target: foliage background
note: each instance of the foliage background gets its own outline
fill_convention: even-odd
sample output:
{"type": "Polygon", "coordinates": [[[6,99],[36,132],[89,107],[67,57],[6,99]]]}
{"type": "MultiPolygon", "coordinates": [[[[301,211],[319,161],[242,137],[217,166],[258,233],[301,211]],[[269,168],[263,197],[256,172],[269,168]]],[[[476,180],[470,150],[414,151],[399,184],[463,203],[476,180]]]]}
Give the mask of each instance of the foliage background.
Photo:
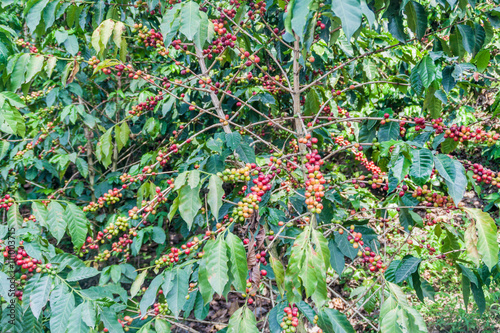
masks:
{"type": "Polygon", "coordinates": [[[345,332],[379,330],[383,332],[470,331],[498,331],[498,323],[498,162],[500,150],[495,138],[500,97],[497,93],[500,12],[495,1],[302,0],[282,1],[89,1],[13,0],[0,2],[0,186],[3,193],[1,239],[15,239],[16,295],[9,295],[9,252],[1,260],[2,331],[67,332],[177,331],[280,332],[286,305],[294,302],[300,311],[297,331],[345,332]],[[235,180],[230,169],[244,168],[246,163],[260,166],[264,178],[281,169],[247,218],[233,222],[234,207],[252,191],[253,172],[235,180]],[[319,170],[326,183],[320,207],[305,205],[307,167],[314,149],[324,162],[319,170]],[[347,237],[352,225],[388,269],[372,273],[347,237]],[[453,124],[483,130],[478,138],[459,142],[440,134],[439,126],[449,129],[453,124]],[[448,204],[414,196],[425,185],[448,204]],[[490,180],[475,181],[476,162],[492,172],[490,180]],[[9,300],[14,299],[16,320],[9,323],[9,300]],[[176,264],[167,264],[178,250],[181,254],[176,264]],[[448,321],[435,314],[452,313],[448,321]],[[297,142],[311,135],[308,144],[297,142]]]}

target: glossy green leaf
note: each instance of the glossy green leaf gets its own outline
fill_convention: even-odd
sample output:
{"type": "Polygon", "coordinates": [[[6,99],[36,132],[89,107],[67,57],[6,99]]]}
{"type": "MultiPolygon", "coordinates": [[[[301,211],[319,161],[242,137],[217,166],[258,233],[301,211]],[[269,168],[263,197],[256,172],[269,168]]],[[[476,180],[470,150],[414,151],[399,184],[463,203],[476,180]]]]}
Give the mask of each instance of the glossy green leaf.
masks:
{"type": "Polygon", "coordinates": [[[62,205],[55,201],[51,201],[47,206],[48,210],[48,216],[47,223],[50,231],[52,235],[56,238],[57,242],[60,242],[65,233],[67,225],[67,221],[64,213],[64,209],[62,205]]]}
{"type": "Polygon", "coordinates": [[[360,4],[359,0],[332,0],[332,9],[335,16],[339,17],[342,23],[342,28],[348,40],[352,39],[351,38],[361,25],[362,13],[360,4]]]}
{"type": "Polygon", "coordinates": [[[181,216],[188,226],[188,228],[191,228],[195,217],[202,205],[199,195],[200,188],[199,186],[194,189],[187,185],[184,185],[179,192],[179,211],[181,216]]]}
{"type": "Polygon", "coordinates": [[[326,308],[319,311],[318,316],[319,317],[318,322],[318,326],[323,329],[324,332],[329,333],[354,333],[355,331],[345,315],[337,310],[328,308],[326,308]]]}
{"type": "Polygon", "coordinates": [[[228,268],[227,262],[230,260],[227,254],[227,247],[225,242],[223,238],[219,237],[218,239],[210,242],[205,245],[205,255],[207,262],[206,271],[207,269],[207,278],[214,291],[220,295],[223,295],[224,288],[228,281],[229,281],[228,268]]]}
{"type": "Polygon", "coordinates": [[[233,284],[236,290],[244,293],[246,288],[246,281],[248,274],[247,258],[245,249],[242,240],[238,237],[233,234],[234,233],[229,232],[226,237],[226,240],[229,251],[231,266],[232,271],[231,272],[234,279],[233,284]]]}
{"type": "Polygon", "coordinates": [[[73,243],[76,248],[80,248],[84,244],[86,239],[89,222],[81,208],[71,203],[68,203],[65,209],[64,214],[65,219],[68,226],[68,231],[71,237],[73,243]]]}

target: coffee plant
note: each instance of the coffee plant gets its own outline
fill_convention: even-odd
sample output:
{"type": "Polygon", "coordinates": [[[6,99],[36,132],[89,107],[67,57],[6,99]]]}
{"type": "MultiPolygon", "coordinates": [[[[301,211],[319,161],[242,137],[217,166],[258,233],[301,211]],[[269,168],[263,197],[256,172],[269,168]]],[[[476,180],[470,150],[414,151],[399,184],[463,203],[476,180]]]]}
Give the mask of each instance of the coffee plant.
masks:
{"type": "Polygon", "coordinates": [[[1,332],[330,332],[428,332],[428,324],[415,305],[436,301],[434,289],[425,274],[437,260],[456,276],[465,310],[484,313],[490,293],[500,282],[497,206],[480,204],[485,195],[499,197],[500,179],[495,150],[500,148],[497,117],[500,112],[498,34],[500,11],[497,1],[327,0],[118,0],[1,0],[0,5],[0,167],[1,332]]]}

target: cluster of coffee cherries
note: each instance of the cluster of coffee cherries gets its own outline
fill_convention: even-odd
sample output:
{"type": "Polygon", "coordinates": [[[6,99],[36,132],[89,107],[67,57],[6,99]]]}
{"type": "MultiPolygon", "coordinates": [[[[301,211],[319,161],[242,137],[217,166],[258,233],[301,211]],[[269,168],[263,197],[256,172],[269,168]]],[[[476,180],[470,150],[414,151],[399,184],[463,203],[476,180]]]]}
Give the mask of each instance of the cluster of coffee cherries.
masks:
{"type": "Polygon", "coordinates": [[[3,255],[6,259],[10,256],[10,260],[14,260],[17,266],[21,266],[22,269],[26,269],[30,272],[36,271],[36,270],[41,263],[41,261],[36,259],[29,256],[20,242],[21,245],[17,248],[17,253],[14,251],[9,251],[9,247],[5,247],[0,250],[3,251],[3,255]]]}
{"type": "Polygon", "coordinates": [[[280,324],[281,328],[283,329],[282,332],[290,333],[291,332],[296,332],[299,322],[298,313],[299,315],[298,309],[299,308],[294,305],[296,304],[290,304],[290,306],[284,308],[284,311],[285,315],[283,316],[282,321],[280,324]]]}
{"type": "MultiPolygon", "coordinates": [[[[369,161],[364,154],[360,148],[363,146],[356,144],[350,149],[355,155],[355,160],[360,162],[366,169],[373,173],[374,179],[378,178],[378,175],[384,176],[387,174],[381,171],[380,167],[377,166],[373,161],[369,161]],[[377,175],[377,177],[374,176],[377,175]]],[[[335,136],[333,132],[331,135],[335,143],[341,146],[346,146],[350,145],[350,142],[342,136],[335,136]]]]}
{"type": "Polygon", "coordinates": [[[472,178],[474,178],[478,184],[479,183],[490,184],[499,188],[500,188],[500,174],[496,173],[489,169],[479,164],[475,163],[473,164],[469,162],[465,162],[464,165],[465,168],[473,172],[472,178]]]}
{"type": "Polygon", "coordinates": [[[324,198],[324,185],[326,181],[321,172],[320,168],[324,163],[317,151],[313,150],[311,153],[305,154],[306,162],[305,166],[308,172],[307,176],[308,180],[305,182],[306,190],[305,195],[306,199],[305,202],[309,211],[310,211],[314,214],[315,213],[320,214],[323,208],[322,201],[323,196],[324,198]]]}
{"type": "Polygon", "coordinates": [[[248,297],[247,303],[250,305],[253,304],[254,300],[255,299],[251,298],[256,296],[256,293],[255,288],[252,288],[252,283],[251,279],[247,279],[246,288],[246,293],[241,295],[244,297],[250,296],[252,297],[248,297]]]}
{"type": "Polygon", "coordinates": [[[88,61],[88,63],[93,69],[97,68],[97,67],[100,62],[100,61],[96,56],[92,56],[88,61]]]}
{"type": "Polygon", "coordinates": [[[225,182],[236,182],[240,181],[247,182],[251,180],[251,175],[255,176],[259,173],[256,169],[256,164],[249,164],[247,163],[245,167],[237,169],[235,168],[230,169],[226,169],[216,174],[225,182]]]}
{"type": "Polygon", "coordinates": [[[260,15],[262,16],[265,14],[266,10],[266,1],[259,1],[250,5],[250,9],[247,13],[248,16],[251,21],[255,21],[256,19],[256,15],[260,15]]]}
{"type": "MultiPolygon", "coordinates": [[[[99,231],[97,235],[95,241],[92,237],[88,236],[86,240],[86,242],[89,244],[87,245],[82,246],[82,250],[91,249],[95,249],[96,251],[99,247],[99,245],[95,244],[93,244],[99,242],[104,243],[104,239],[103,239],[105,236],[103,232],[101,231],[99,231]]],[[[87,253],[87,251],[84,251],[84,253],[87,253]]]]}
{"type": "MultiPolygon", "coordinates": [[[[168,153],[164,153],[163,151],[159,151],[157,156],[156,159],[160,164],[160,166],[164,167],[170,159],[170,156],[168,156],[168,153]]],[[[176,147],[174,148],[170,147],[169,151],[171,151],[176,150],[173,152],[178,152],[177,145],[171,145],[176,147]]]]}
{"type": "Polygon", "coordinates": [[[147,98],[147,100],[136,105],[132,106],[132,110],[128,111],[131,116],[139,116],[148,111],[153,111],[157,105],[159,101],[160,101],[164,98],[161,91],[157,96],[151,96],[147,98]]]}
{"type": "Polygon", "coordinates": [[[420,201],[424,205],[428,207],[442,207],[453,208],[454,204],[452,200],[447,196],[433,191],[429,189],[427,185],[423,185],[423,187],[417,187],[412,194],[412,196],[420,201]]]}
{"type": "Polygon", "coordinates": [[[108,250],[104,250],[102,253],[98,253],[94,258],[95,261],[98,262],[104,262],[108,260],[111,257],[112,253],[112,252],[108,250]]]}
{"type": "Polygon", "coordinates": [[[171,314],[171,310],[170,310],[166,301],[165,302],[159,303],[154,303],[153,308],[154,308],[155,316],[160,315],[169,315],[171,314]]]}
{"type": "Polygon", "coordinates": [[[173,265],[179,261],[179,256],[183,254],[187,256],[191,253],[192,249],[197,249],[198,247],[199,239],[195,236],[192,241],[190,241],[185,244],[181,245],[181,248],[172,247],[169,254],[165,254],[161,257],[155,261],[155,267],[158,269],[165,266],[173,265]]]}
{"type": "Polygon", "coordinates": [[[262,200],[262,196],[272,188],[271,184],[277,173],[266,174],[262,173],[260,167],[254,168],[259,172],[257,178],[253,179],[254,186],[250,187],[252,192],[248,194],[245,198],[238,202],[237,207],[233,210],[232,214],[232,218],[236,221],[243,222],[246,218],[250,218],[254,212],[258,210],[258,203],[262,200]]]}
{"type": "Polygon", "coordinates": [[[168,55],[168,51],[166,49],[164,45],[163,39],[163,35],[159,32],[155,31],[155,29],[149,29],[141,24],[134,24],[132,31],[132,33],[136,34],[136,39],[140,44],[144,44],[145,47],[152,47],[158,49],[158,53],[164,56],[168,55]]]}
{"type": "Polygon", "coordinates": [[[0,207],[1,209],[5,209],[5,211],[8,211],[10,207],[14,204],[14,199],[9,195],[11,194],[5,194],[3,198],[0,198],[0,207]]]}
{"type": "Polygon", "coordinates": [[[454,124],[449,128],[444,131],[444,138],[451,138],[455,141],[463,142],[472,141],[477,144],[480,143],[485,143],[491,146],[495,144],[500,136],[500,134],[492,132],[487,132],[480,128],[478,128],[474,131],[470,129],[471,128],[463,125],[461,126],[454,124]]]}
{"type": "Polygon", "coordinates": [[[33,215],[28,216],[30,217],[25,217],[24,216],[23,221],[26,223],[30,221],[36,222],[36,217],[33,215]]]}
{"type": "Polygon", "coordinates": [[[26,95],[23,95],[19,96],[21,100],[26,101],[24,102],[29,103],[48,94],[55,86],[51,86],[46,89],[47,90],[33,91],[26,95]]]}
{"type": "Polygon", "coordinates": [[[431,213],[427,213],[425,216],[426,220],[426,225],[428,226],[432,226],[437,224],[441,222],[442,222],[443,217],[438,217],[431,213]]]}
{"type": "MultiPolygon", "coordinates": [[[[219,37],[213,40],[211,44],[208,48],[203,50],[203,54],[207,56],[208,59],[213,59],[214,55],[218,55],[222,53],[226,48],[234,48],[235,46],[235,42],[237,39],[236,35],[234,35],[229,32],[223,34],[219,37]]],[[[221,60],[220,58],[217,60],[221,60]]]]}
{"type": "MultiPolygon", "coordinates": [[[[123,234],[120,238],[119,236],[118,242],[113,242],[112,245],[112,252],[123,254],[125,258],[127,261],[130,257],[129,249],[129,245],[133,243],[133,239],[130,238],[128,234],[123,234]]],[[[133,230],[132,233],[134,232],[133,230]]]]}
{"type": "Polygon", "coordinates": [[[415,131],[419,132],[420,131],[426,129],[425,118],[420,117],[416,117],[414,118],[415,126],[415,131]]]}
{"type": "Polygon", "coordinates": [[[30,52],[33,53],[37,53],[38,51],[37,47],[33,44],[21,38],[16,41],[16,43],[17,45],[22,47],[25,48],[29,48],[30,52]]]}
{"type": "Polygon", "coordinates": [[[282,85],[285,80],[285,78],[281,75],[276,75],[271,77],[270,75],[266,74],[261,78],[258,79],[262,82],[262,87],[270,93],[274,95],[278,94],[282,94],[286,92],[278,85],[278,83],[282,85]]]}
{"type": "Polygon", "coordinates": [[[433,119],[431,120],[433,129],[434,129],[437,131],[434,133],[439,134],[443,133],[445,126],[445,125],[442,118],[440,117],[441,118],[433,119]]]}
{"type": "Polygon", "coordinates": [[[98,198],[97,202],[90,202],[89,205],[85,206],[83,209],[84,212],[94,212],[101,208],[103,208],[105,204],[111,205],[116,203],[119,202],[120,198],[122,197],[122,193],[117,188],[113,188],[115,189],[110,190],[102,196],[98,198]]]}
{"type": "Polygon", "coordinates": [[[383,263],[380,256],[373,252],[369,246],[364,246],[363,236],[361,232],[356,232],[353,224],[350,228],[350,233],[347,237],[348,241],[353,244],[353,248],[357,249],[360,248],[358,251],[358,256],[362,258],[363,263],[367,264],[370,272],[373,273],[380,271],[385,271],[386,267],[383,263]]]}
{"type": "Polygon", "coordinates": [[[121,231],[126,231],[129,227],[128,219],[124,217],[121,216],[116,219],[115,223],[110,223],[104,231],[105,233],[109,233],[108,238],[108,240],[112,236],[116,236],[121,231]]]}

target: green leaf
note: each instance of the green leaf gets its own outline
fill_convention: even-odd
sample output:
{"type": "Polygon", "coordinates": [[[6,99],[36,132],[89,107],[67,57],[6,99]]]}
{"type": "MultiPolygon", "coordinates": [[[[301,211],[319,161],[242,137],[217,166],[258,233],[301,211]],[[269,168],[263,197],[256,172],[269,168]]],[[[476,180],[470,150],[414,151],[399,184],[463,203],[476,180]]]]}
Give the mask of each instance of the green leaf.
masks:
{"type": "Polygon", "coordinates": [[[96,150],[96,154],[99,161],[103,163],[105,167],[107,167],[111,164],[112,158],[112,153],[113,147],[112,142],[111,135],[113,128],[114,127],[111,127],[103,134],[99,140],[96,150]]]}
{"type": "Polygon", "coordinates": [[[412,162],[409,173],[412,178],[417,184],[422,185],[426,183],[432,173],[432,171],[434,164],[433,160],[433,156],[430,150],[423,148],[425,149],[415,149],[411,151],[412,155],[412,162]]]}
{"type": "Polygon", "coordinates": [[[339,17],[342,23],[342,28],[348,40],[350,40],[354,33],[357,31],[361,24],[362,14],[360,2],[359,0],[332,0],[331,6],[333,12],[335,16],[339,17]]]}
{"type": "Polygon", "coordinates": [[[88,163],[83,159],[81,158],[77,158],[75,163],[80,174],[85,178],[87,178],[89,171],[88,163]]]}
{"type": "Polygon", "coordinates": [[[419,265],[422,259],[410,256],[408,256],[404,258],[403,259],[397,268],[395,274],[395,281],[396,283],[400,283],[405,280],[413,273],[418,270],[419,265]]]}
{"type": "Polygon", "coordinates": [[[142,298],[139,305],[141,314],[146,314],[147,310],[152,303],[153,305],[153,303],[156,298],[158,289],[162,284],[164,281],[164,275],[162,274],[158,274],[152,281],[146,291],[142,297],[142,298]]]}
{"type": "Polygon", "coordinates": [[[320,108],[320,102],[319,97],[317,93],[314,89],[311,89],[307,94],[306,99],[305,97],[304,114],[307,116],[316,115],[318,112],[320,108]]]}
{"type": "Polygon", "coordinates": [[[86,303],[82,303],[76,307],[72,312],[69,318],[68,323],[67,332],[76,333],[85,333],[90,331],[90,327],[87,325],[83,319],[84,314],[85,315],[84,311],[83,311],[86,306],[86,303]]]}
{"type": "Polygon", "coordinates": [[[303,40],[304,28],[306,24],[309,14],[309,6],[312,0],[304,0],[300,1],[295,1],[293,8],[291,15],[292,15],[291,22],[291,26],[294,32],[296,33],[300,40],[303,40]]]}
{"type": "Polygon", "coordinates": [[[497,228],[495,222],[488,213],[484,212],[476,208],[468,208],[463,208],[475,222],[477,230],[478,243],[477,248],[482,257],[482,259],[490,271],[497,264],[499,259],[498,255],[499,251],[499,246],[497,240],[497,228]]]}
{"type": "Polygon", "coordinates": [[[325,308],[318,312],[318,326],[323,329],[324,333],[355,333],[354,329],[345,315],[337,310],[328,308],[325,308]]]}
{"type": "Polygon", "coordinates": [[[0,113],[0,130],[6,133],[11,134],[18,135],[24,137],[26,131],[26,127],[25,123],[26,123],[21,113],[14,108],[4,108],[0,113]]]}
{"type": "Polygon", "coordinates": [[[66,279],[68,282],[78,281],[96,276],[97,275],[101,273],[96,269],[92,267],[84,267],[86,268],[81,267],[83,268],[78,268],[71,271],[68,275],[66,279]]]}
{"type": "Polygon", "coordinates": [[[189,1],[183,5],[180,15],[181,19],[180,26],[180,32],[184,34],[189,40],[193,40],[193,38],[199,29],[201,19],[199,13],[199,5],[193,1],[189,1]]]}
{"type": "Polygon", "coordinates": [[[191,171],[190,170],[188,177],[188,185],[193,189],[195,189],[198,185],[200,181],[200,171],[196,169],[191,171]]]}
{"type": "Polygon", "coordinates": [[[236,290],[244,293],[246,288],[246,281],[248,274],[248,268],[247,263],[246,252],[243,243],[241,239],[230,232],[226,236],[226,241],[229,251],[231,266],[232,271],[231,272],[234,279],[233,284],[236,290]]]}
{"type": "Polygon", "coordinates": [[[206,258],[205,258],[199,262],[198,277],[199,288],[200,294],[201,294],[203,299],[204,305],[208,304],[212,299],[214,291],[210,284],[208,280],[208,274],[206,264],[206,258]]]}
{"type": "Polygon", "coordinates": [[[50,302],[51,313],[50,320],[50,331],[56,333],[65,333],[67,326],[68,326],[69,318],[75,306],[75,299],[73,293],[67,291],[67,287],[63,284],[59,284],[51,293],[50,302]]]}
{"type": "Polygon", "coordinates": [[[330,258],[330,262],[332,267],[337,273],[339,275],[341,275],[344,269],[345,265],[345,259],[343,254],[338,247],[333,239],[329,241],[328,246],[329,249],[331,254],[330,258]]]}
{"type": "Polygon", "coordinates": [[[393,176],[400,182],[407,176],[411,166],[412,162],[403,155],[399,155],[396,161],[392,167],[390,169],[392,177],[393,176]]]}
{"type": "Polygon", "coordinates": [[[130,289],[130,293],[132,298],[138,293],[142,286],[147,275],[148,271],[147,269],[141,272],[141,274],[137,275],[137,276],[130,289]]]}
{"type": "Polygon", "coordinates": [[[257,324],[255,317],[251,310],[245,306],[240,308],[233,313],[229,320],[227,331],[227,333],[258,333],[257,324]]]}
{"type": "Polygon", "coordinates": [[[39,275],[37,279],[35,284],[34,284],[30,294],[30,307],[34,316],[38,319],[40,314],[42,310],[45,306],[49,298],[50,290],[51,292],[52,277],[46,274],[42,276],[39,275]]]}
{"type": "Polygon", "coordinates": [[[207,242],[205,249],[205,255],[207,262],[207,278],[214,291],[222,296],[225,286],[229,280],[228,271],[228,267],[227,263],[229,260],[227,253],[226,243],[222,237],[220,237],[216,240],[207,242]]]}
{"type": "Polygon", "coordinates": [[[21,213],[20,215],[19,206],[17,203],[13,203],[11,207],[9,209],[7,213],[7,224],[10,228],[14,228],[17,230],[21,228],[22,228],[23,223],[23,219],[21,213]]]}
{"type": "Polygon", "coordinates": [[[475,301],[478,307],[480,315],[481,314],[483,314],[486,308],[486,302],[483,290],[482,291],[482,286],[477,286],[471,282],[470,286],[475,301]]]}
{"type": "Polygon", "coordinates": [[[48,211],[46,207],[41,202],[35,201],[32,205],[32,212],[35,217],[37,222],[43,227],[47,227],[48,211]]]}
{"type": "Polygon", "coordinates": [[[442,101],[435,95],[436,91],[436,89],[431,86],[427,91],[423,106],[423,110],[429,112],[429,115],[430,113],[432,119],[436,119],[440,117],[441,116],[442,106],[442,101]]]}
{"type": "Polygon", "coordinates": [[[10,143],[6,141],[0,141],[0,160],[4,158],[6,155],[10,147],[10,143]]]}
{"type": "Polygon", "coordinates": [[[127,122],[123,122],[121,126],[116,126],[115,129],[115,138],[118,150],[119,152],[127,144],[131,132],[127,122]]]}
{"type": "Polygon", "coordinates": [[[467,179],[465,175],[465,170],[462,164],[446,155],[442,154],[438,154],[434,156],[434,160],[435,166],[440,176],[444,178],[446,183],[448,187],[448,192],[451,197],[456,205],[460,202],[464,195],[467,184],[467,179]]]}
{"type": "Polygon", "coordinates": [[[154,325],[156,333],[170,333],[171,331],[171,324],[165,320],[158,317],[156,317],[154,325]]]}
{"type": "Polygon", "coordinates": [[[391,310],[381,318],[381,322],[380,326],[381,332],[388,333],[402,333],[404,332],[400,326],[398,322],[398,318],[402,317],[398,315],[398,310],[400,310],[400,308],[396,308],[391,310]]]}
{"type": "Polygon", "coordinates": [[[430,84],[436,79],[436,68],[433,61],[431,57],[427,56],[421,60],[419,64],[415,66],[412,70],[412,75],[415,71],[415,73],[420,79],[422,83],[425,88],[429,88],[430,84]]]}
{"type": "Polygon", "coordinates": [[[118,320],[116,313],[112,310],[106,308],[101,311],[100,317],[104,324],[104,327],[108,329],[110,333],[122,333],[124,332],[122,327],[118,320]]]}
{"type": "Polygon", "coordinates": [[[211,175],[209,181],[209,192],[207,197],[208,203],[211,209],[212,215],[217,219],[219,215],[219,211],[223,204],[222,198],[225,193],[222,186],[224,182],[216,175],[211,175]]]}
{"type": "Polygon", "coordinates": [[[33,314],[31,310],[32,309],[28,309],[24,314],[22,318],[22,322],[23,330],[21,331],[28,333],[39,333],[43,332],[42,325],[42,318],[37,319],[33,314]]]}
{"type": "Polygon", "coordinates": [[[390,121],[385,124],[380,126],[380,128],[378,132],[378,140],[379,142],[383,142],[392,140],[396,140],[400,139],[400,128],[399,123],[391,121],[390,121]]]}
{"type": "MultiPolygon", "coordinates": [[[[5,273],[1,271],[0,272],[0,295],[4,298],[6,302],[10,302],[11,298],[11,296],[9,296],[10,288],[10,283],[9,276],[5,273]]],[[[34,279],[36,277],[32,277],[30,280],[34,279]]],[[[13,298],[14,295],[11,294],[13,298]]]]}
{"type": "Polygon", "coordinates": [[[176,269],[171,282],[172,287],[168,292],[166,296],[167,302],[174,316],[177,318],[179,314],[187,300],[185,299],[188,294],[189,282],[189,278],[191,271],[192,266],[188,265],[182,269],[176,269]]]}
{"type": "Polygon", "coordinates": [[[405,11],[407,18],[408,26],[414,33],[419,40],[424,37],[427,27],[427,14],[425,10],[424,6],[415,1],[409,1],[405,7],[405,11]]]}
{"type": "Polygon", "coordinates": [[[481,50],[475,57],[473,61],[477,68],[478,72],[484,72],[487,68],[490,61],[490,51],[488,50],[481,50]]]}
{"type": "Polygon", "coordinates": [[[194,38],[194,42],[198,49],[203,49],[207,41],[209,42],[212,40],[214,33],[214,27],[213,23],[209,20],[208,16],[205,12],[199,11],[200,20],[200,24],[198,32],[195,34],[194,38]]]}
{"type": "Polygon", "coordinates": [[[254,148],[247,143],[243,142],[242,142],[238,148],[237,147],[236,152],[244,163],[254,163],[256,162],[256,158],[254,148]]]}
{"type": "Polygon", "coordinates": [[[468,305],[471,291],[470,288],[470,282],[466,275],[462,275],[462,289],[464,302],[465,308],[466,310],[468,307],[468,305]]]}
{"type": "Polygon", "coordinates": [[[44,63],[44,56],[40,55],[35,55],[31,57],[30,58],[27,68],[25,80],[24,82],[27,82],[31,81],[36,74],[41,71],[42,68],[44,63]]]}
{"type": "Polygon", "coordinates": [[[475,37],[473,29],[470,26],[466,25],[458,25],[457,27],[462,37],[462,41],[463,45],[464,48],[467,52],[472,54],[474,52],[475,40],[474,36],[475,37]]]}
{"type": "Polygon", "coordinates": [[[283,296],[284,294],[284,284],[285,274],[283,265],[280,260],[275,257],[274,255],[270,254],[270,263],[274,273],[276,284],[281,295],[283,296]]]}
{"type": "Polygon", "coordinates": [[[194,218],[199,210],[203,206],[199,196],[200,186],[193,188],[185,184],[179,191],[179,211],[181,216],[187,224],[190,230],[194,220],[194,218]]]}
{"type": "Polygon", "coordinates": [[[458,146],[459,142],[454,140],[452,139],[454,138],[446,138],[441,144],[441,152],[445,154],[448,154],[454,151],[458,146]]]}
{"type": "Polygon", "coordinates": [[[85,243],[89,222],[86,217],[84,212],[77,206],[69,202],[64,212],[65,217],[68,227],[68,231],[71,237],[73,243],[76,248],[81,248],[84,243],[85,243]]]}
{"type": "Polygon", "coordinates": [[[232,132],[230,133],[226,133],[225,136],[226,142],[226,146],[232,150],[234,150],[240,146],[242,139],[242,138],[239,132],[232,132]]]}
{"type": "Polygon", "coordinates": [[[47,222],[49,229],[51,233],[56,239],[58,244],[64,235],[67,224],[64,214],[64,209],[59,203],[55,201],[51,201],[48,205],[48,217],[47,222]]]}
{"type": "Polygon", "coordinates": [[[36,2],[29,10],[26,16],[25,20],[26,24],[29,29],[29,30],[32,35],[34,31],[40,22],[43,9],[47,6],[49,0],[41,0],[36,2]]]}

